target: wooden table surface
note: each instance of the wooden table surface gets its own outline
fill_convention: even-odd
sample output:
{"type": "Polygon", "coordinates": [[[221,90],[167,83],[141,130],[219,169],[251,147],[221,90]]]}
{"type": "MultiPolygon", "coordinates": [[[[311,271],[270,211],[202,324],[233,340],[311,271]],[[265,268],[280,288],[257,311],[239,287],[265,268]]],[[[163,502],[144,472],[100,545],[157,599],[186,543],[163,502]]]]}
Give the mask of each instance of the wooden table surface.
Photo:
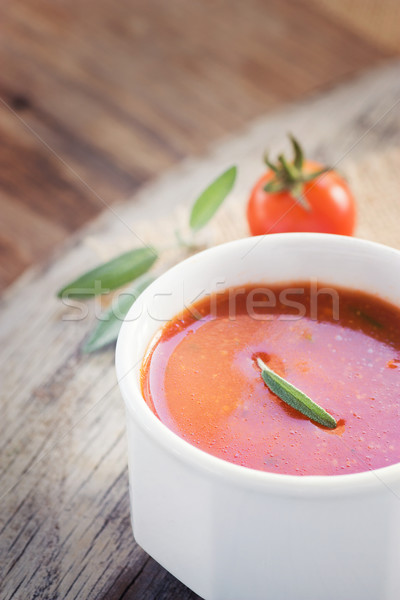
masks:
{"type": "Polygon", "coordinates": [[[118,0],[69,1],[23,0],[0,5],[0,216],[0,290],[5,290],[28,266],[37,265],[5,293],[1,299],[0,334],[1,422],[0,493],[0,597],[8,600],[137,599],[193,599],[197,597],[155,563],[135,544],[130,528],[123,407],[115,381],[112,350],[91,357],[81,354],[82,341],[93,324],[92,307],[85,321],[65,321],[69,311],[54,299],[54,289],[99,259],[90,240],[110,248],[130,236],[136,222],[156,213],[165,216],[179,199],[186,199],[224,164],[240,161],[243,176],[237,187],[242,195],[259,169],[259,156],[267,143],[274,149],[288,129],[300,133],[308,149],[329,161],[341,156],[356,142],[352,154],[390,145],[400,129],[391,106],[398,96],[398,69],[390,66],[314,101],[311,94],[327,89],[388,58],[391,53],[320,9],[316,0],[191,0],[118,0]],[[212,143],[244,128],[253,119],[293,101],[308,97],[312,99],[260,121],[258,125],[214,150],[206,159],[192,160],[206,153],[212,143]],[[188,157],[193,158],[140,191],[141,185],[188,157]],[[78,229],[102,211],[106,212],[92,225],[75,234],[78,229]],[[134,195],[133,202],[121,205],[114,203],[134,195]],[[358,144],[359,137],[373,125],[373,131],[358,144]],[[377,124],[375,120],[389,110],[388,115],[377,124]]]}
{"type": "Polygon", "coordinates": [[[203,153],[214,141],[243,127],[247,122],[273,108],[332,85],[386,58],[389,52],[343,23],[317,5],[317,0],[168,0],[88,0],[84,1],[22,0],[0,5],[0,50],[2,61],[0,72],[0,290],[4,288],[28,266],[47,256],[50,250],[109,204],[132,195],[145,182],[181,159],[203,153]]]}
{"type": "Polygon", "coordinates": [[[235,191],[236,199],[244,201],[251,183],[261,170],[260,158],[267,139],[273,153],[281,147],[282,133],[289,129],[303,138],[308,152],[333,164],[349,159],[358,160],[373,153],[378,154],[400,144],[400,64],[386,65],[342,87],[260,119],[241,134],[216,147],[206,159],[188,161],[146,187],[134,201],[117,205],[69,241],[58,253],[27,274],[3,295],[0,323],[1,416],[0,529],[0,595],[3,600],[60,600],[87,599],[194,600],[196,596],[161,567],[135,544],[130,525],[126,458],[124,410],[115,378],[113,350],[88,356],[81,352],[83,340],[94,324],[93,304],[84,320],[74,320],[73,311],[55,298],[54,293],[64,282],[77,275],[84,265],[89,268],[99,262],[98,247],[114,251],[121,244],[136,245],[140,221],[151,216],[153,227],[157,230],[156,216],[162,219],[181,198],[188,202],[210,177],[232,162],[240,164],[240,174],[235,191]]]}

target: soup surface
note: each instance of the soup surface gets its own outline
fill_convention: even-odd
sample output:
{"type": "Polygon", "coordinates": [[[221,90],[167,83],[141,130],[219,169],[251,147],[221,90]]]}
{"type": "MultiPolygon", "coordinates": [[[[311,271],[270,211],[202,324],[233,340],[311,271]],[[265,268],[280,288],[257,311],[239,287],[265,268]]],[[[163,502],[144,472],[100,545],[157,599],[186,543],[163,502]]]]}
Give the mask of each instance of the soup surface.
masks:
{"type": "Polygon", "coordinates": [[[354,473],[387,466],[400,461],[400,310],[375,297],[346,289],[315,289],[307,283],[294,283],[284,287],[268,287],[264,284],[229,290],[203,299],[170,321],[153,341],[142,367],[142,389],[145,400],[158,418],[175,433],[193,445],[213,455],[239,465],[270,472],[299,475],[328,475],[354,473]],[[336,429],[328,429],[313,422],[283,402],[264,385],[256,360],[260,356],[269,367],[307,394],[337,420],[336,429]]]}

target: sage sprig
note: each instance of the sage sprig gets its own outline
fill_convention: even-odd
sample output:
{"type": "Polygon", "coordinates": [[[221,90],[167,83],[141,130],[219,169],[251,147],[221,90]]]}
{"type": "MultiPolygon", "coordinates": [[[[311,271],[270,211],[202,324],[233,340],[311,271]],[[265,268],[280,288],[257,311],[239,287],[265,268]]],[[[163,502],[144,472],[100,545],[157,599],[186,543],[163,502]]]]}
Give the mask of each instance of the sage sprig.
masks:
{"type": "Polygon", "coordinates": [[[136,281],[134,285],[128,289],[122,290],[113,300],[111,305],[107,310],[103,312],[95,328],[87,340],[83,347],[83,351],[87,353],[91,353],[111,344],[117,339],[121,324],[133,304],[147,287],[153,282],[155,278],[149,275],[145,275],[136,281]]]}
{"type": "MultiPolygon", "coordinates": [[[[115,341],[124,317],[140,293],[155,279],[151,276],[142,278],[153,266],[160,256],[162,250],[149,246],[130,250],[85,273],[61,288],[56,295],[62,299],[70,298],[86,300],[118,289],[130,283],[135,282],[133,287],[122,292],[106,311],[101,314],[98,322],[83,348],[84,352],[92,352],[98,350],[115,341]]],[[[192,236],[190,240],[185,241],[179,231],[175,232],[177,247],[184,248],[190,253],[200,249],[196,241],[196,233],[210,221],[232,189],[236,180],[237,168],[233,165],[213,181],[198,197],[194,203],[190,213],[189,224],[192,236]]]]}
{"type": "Polygon", "coordinates": [[[357,316],[377,329],[383,329],[383,327],[382,323],[377,320],[373,317],[367,313],[358,309],[354,308],[353,311],[357,316]]]}
{"type": "Polygon", "coordinates": [[[122,254],[98,267],[87,272],[62,288],[57,294],[60,299],[65,295],[71,298],[78,298],[82,299],[107,293],[111,291],[119,288],[134,280],[148,271],[158,258],[158,252],[154,248],[150,247],[137,248],[122,254]]]}
{"type": "Polygon", "coordinates": [[[193,231],[197,231],[204,227],[209,222],[233,187],[236,179],[237,172],[237,168],[234,166],[227,170],[209,185],[196,200],[193,206],[190,217],[190,226],[193,231]]]}
{"type": "Polygon", "coordinates": [[[304,393],[270,369],[259,357],[257,363],[261,370],[261,375],[264,382],[271,391],[287,404],[312,420],[328,428],[332,429],[336,428],[337,424],[336,420],[320,406],[313,401],[304,393]]]}

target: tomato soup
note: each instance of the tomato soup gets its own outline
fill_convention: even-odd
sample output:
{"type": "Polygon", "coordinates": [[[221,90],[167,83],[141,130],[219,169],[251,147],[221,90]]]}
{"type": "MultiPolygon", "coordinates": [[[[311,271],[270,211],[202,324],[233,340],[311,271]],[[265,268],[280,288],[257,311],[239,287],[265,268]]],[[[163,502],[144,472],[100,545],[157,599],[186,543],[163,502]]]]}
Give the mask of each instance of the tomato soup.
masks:
{"type": "Polygon", "coordinates": [[[153,341],[142,366],[142,391],[146,402],[157,417],[176,434],[201,450],[236,464],[259,470],[292,475],[340,475],[384,467],[400,461],[400,310],[373,296],[345,289],[315,289],[307,283],[294,283],[289,286],[269,287],[263,284],[228,290],[204,298],[171,320],[153,341]],[[271,369],[304,392],[337,420],[337,428],[328,429],[310,420],[278,398],[263,382],[256,358],[261,358],[271,369]]]}

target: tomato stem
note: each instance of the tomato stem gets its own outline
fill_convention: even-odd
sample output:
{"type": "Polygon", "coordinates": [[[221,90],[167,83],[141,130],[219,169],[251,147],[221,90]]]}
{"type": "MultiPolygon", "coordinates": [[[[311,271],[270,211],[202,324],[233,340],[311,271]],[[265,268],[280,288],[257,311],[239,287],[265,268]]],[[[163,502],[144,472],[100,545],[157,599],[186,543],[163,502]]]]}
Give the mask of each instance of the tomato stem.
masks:
{"type": "Polygon", "coordinates": [[[304,154],[302,149],[299,143],[296,139],[292,134],[288,134],[291,141],[294,152],[294,164],[298,171],[302,171],[304,162],[304,154]]]}
{"type": "Polygon", "coordinates": [[[273,173],[273,178],[265,184],[264,190],[269,193],[277,193],[285,191],[289,191],[293,197],[305,210],[310,211],[310,206],[304,194],[304,184],[314,180],[319,176],[331,170],[329,167],[323,168],[311,173],[304,173],[303,169],[304,165],[304,153],[299,143],[294,136],[289,134],[294,156],[292,161],[288,161],[283,154],[278,155],[276,164],[269,160],[268,154],[264,154],[264,161],[273,173]]]}

